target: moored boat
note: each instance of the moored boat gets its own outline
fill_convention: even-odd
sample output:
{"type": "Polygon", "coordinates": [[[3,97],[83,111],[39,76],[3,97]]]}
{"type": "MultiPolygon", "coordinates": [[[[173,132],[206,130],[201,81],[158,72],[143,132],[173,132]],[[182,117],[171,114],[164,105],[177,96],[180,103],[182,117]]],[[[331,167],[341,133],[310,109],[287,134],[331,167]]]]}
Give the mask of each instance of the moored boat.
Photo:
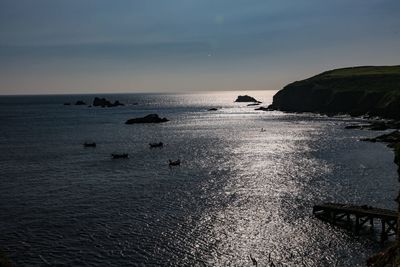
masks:
{"type": "Polygon", "coordinates": [[[149,143],[150,148],[158,148],[156,147],[160,148],[164,146],[163,142],[160,142],[156,143],[149,143]]]}

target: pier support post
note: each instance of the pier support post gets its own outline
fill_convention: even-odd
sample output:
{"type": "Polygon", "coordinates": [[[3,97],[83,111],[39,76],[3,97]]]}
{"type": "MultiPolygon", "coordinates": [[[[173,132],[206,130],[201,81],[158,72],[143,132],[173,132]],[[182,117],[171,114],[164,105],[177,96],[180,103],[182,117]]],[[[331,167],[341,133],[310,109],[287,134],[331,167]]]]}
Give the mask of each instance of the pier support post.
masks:
{"type": "Polygon", "coordinates": [[[350,213],[348,213],[346,214],[347,220],[347,225],[348,229],[350,229],[351,231],[352,226],[351,222],[350,213]]]}
{"type": "Polygon", "coordinates": [[[373,217],[370,217],[370,230],[372,234],[374,231],[374,221],[373,217]]]}
{"type": "Polygon", "coordinates": [[[387,238],[386,227],[386,223],[384,219],[381,219],[382,230],[381,235],[381,242],[384,243],[387,238]]]}
{"type": "Polygon", "coordinates": [[[355,228],[355,232],[358,236],[359,233],[360,227],[360,221],[359,221],[360,219],[358,215],[356,215],[355,228]]]}

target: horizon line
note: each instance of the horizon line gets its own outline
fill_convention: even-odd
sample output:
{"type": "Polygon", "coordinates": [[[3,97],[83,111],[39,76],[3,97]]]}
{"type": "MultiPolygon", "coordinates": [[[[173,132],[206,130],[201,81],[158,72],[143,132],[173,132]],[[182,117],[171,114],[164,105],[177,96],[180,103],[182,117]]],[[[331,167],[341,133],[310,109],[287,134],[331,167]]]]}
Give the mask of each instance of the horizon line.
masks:
{"type": "Polygon", "coordinates": [[[155,91],[147,92],[143,91],[131,92],[97,92],[67,93],[45,93],[23,94],[18,94],[20,93],[12,94],[1,94],[0,92],[0,97],[4,97],[33,96],[54,96],[77,95],[110,95],[121,94],[119,95],[126,94],[192,94],[201,93],[224,92],[231,92],[238,91],[236,92],[259,91],[278,91],[282,89],[242,89],[244,90],[239,89],[235,89],[223,90],[225,89],[217,90],[209,90],[204,90],[182,91],[155,91]]]}

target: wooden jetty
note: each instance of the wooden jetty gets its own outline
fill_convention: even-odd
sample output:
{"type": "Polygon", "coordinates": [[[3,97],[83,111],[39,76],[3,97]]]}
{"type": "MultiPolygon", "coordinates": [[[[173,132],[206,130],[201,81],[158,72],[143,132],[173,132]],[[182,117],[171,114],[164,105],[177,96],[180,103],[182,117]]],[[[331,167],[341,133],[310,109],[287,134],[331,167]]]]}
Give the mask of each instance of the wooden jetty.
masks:
{"type": "Polygon", "coordinates": [[[318,218],[332,223],[336,225],[344,226],[350,230],[354,230],[355,234],[359,234],[361,229],[369,224],[371,231],[374,230],[375,223],[377,223],[381,229],[380,234],[381,243],[387,240],[389,236],[397,234],[397,225],[398,215],[396,211],[377,208],[365,205],[361,206],[335,203],[326,203],[321,205],[315,205],[313,208],[313,214],[318,218]]]}

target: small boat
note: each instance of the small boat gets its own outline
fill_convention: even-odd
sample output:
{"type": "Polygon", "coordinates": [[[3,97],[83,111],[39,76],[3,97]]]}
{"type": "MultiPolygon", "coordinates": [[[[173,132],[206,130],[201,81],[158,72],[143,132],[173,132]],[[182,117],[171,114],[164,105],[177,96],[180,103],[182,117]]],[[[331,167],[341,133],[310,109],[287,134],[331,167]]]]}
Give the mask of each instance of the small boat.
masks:
{"type": "Polygon", "coordinates": [[[169,160],[169,166],[179,166],[181,162],[179,158],[178,160],[174,161],[169,160]]]}
{"type": "Polygon", "coordinates": [[[112,158],[115,159],[125,159],[129,158],[129,155],[126,153],[122,153],[124,154],[111,154],[112,158]]]}
{"type": "Polygon", "coordinates": [[[160,143],[149,143],[150,148],[155,148],[159,147],[159,148],[163,147],[164,143],[163,145],[163,142],[158,142],[160,143]]]}
{"type": "Polygon", "coordinates": [[[95,142],[89,143],[90,142],[86,142],[82,145],[85,147],[96,147],[96,143],[95,142]]]}

